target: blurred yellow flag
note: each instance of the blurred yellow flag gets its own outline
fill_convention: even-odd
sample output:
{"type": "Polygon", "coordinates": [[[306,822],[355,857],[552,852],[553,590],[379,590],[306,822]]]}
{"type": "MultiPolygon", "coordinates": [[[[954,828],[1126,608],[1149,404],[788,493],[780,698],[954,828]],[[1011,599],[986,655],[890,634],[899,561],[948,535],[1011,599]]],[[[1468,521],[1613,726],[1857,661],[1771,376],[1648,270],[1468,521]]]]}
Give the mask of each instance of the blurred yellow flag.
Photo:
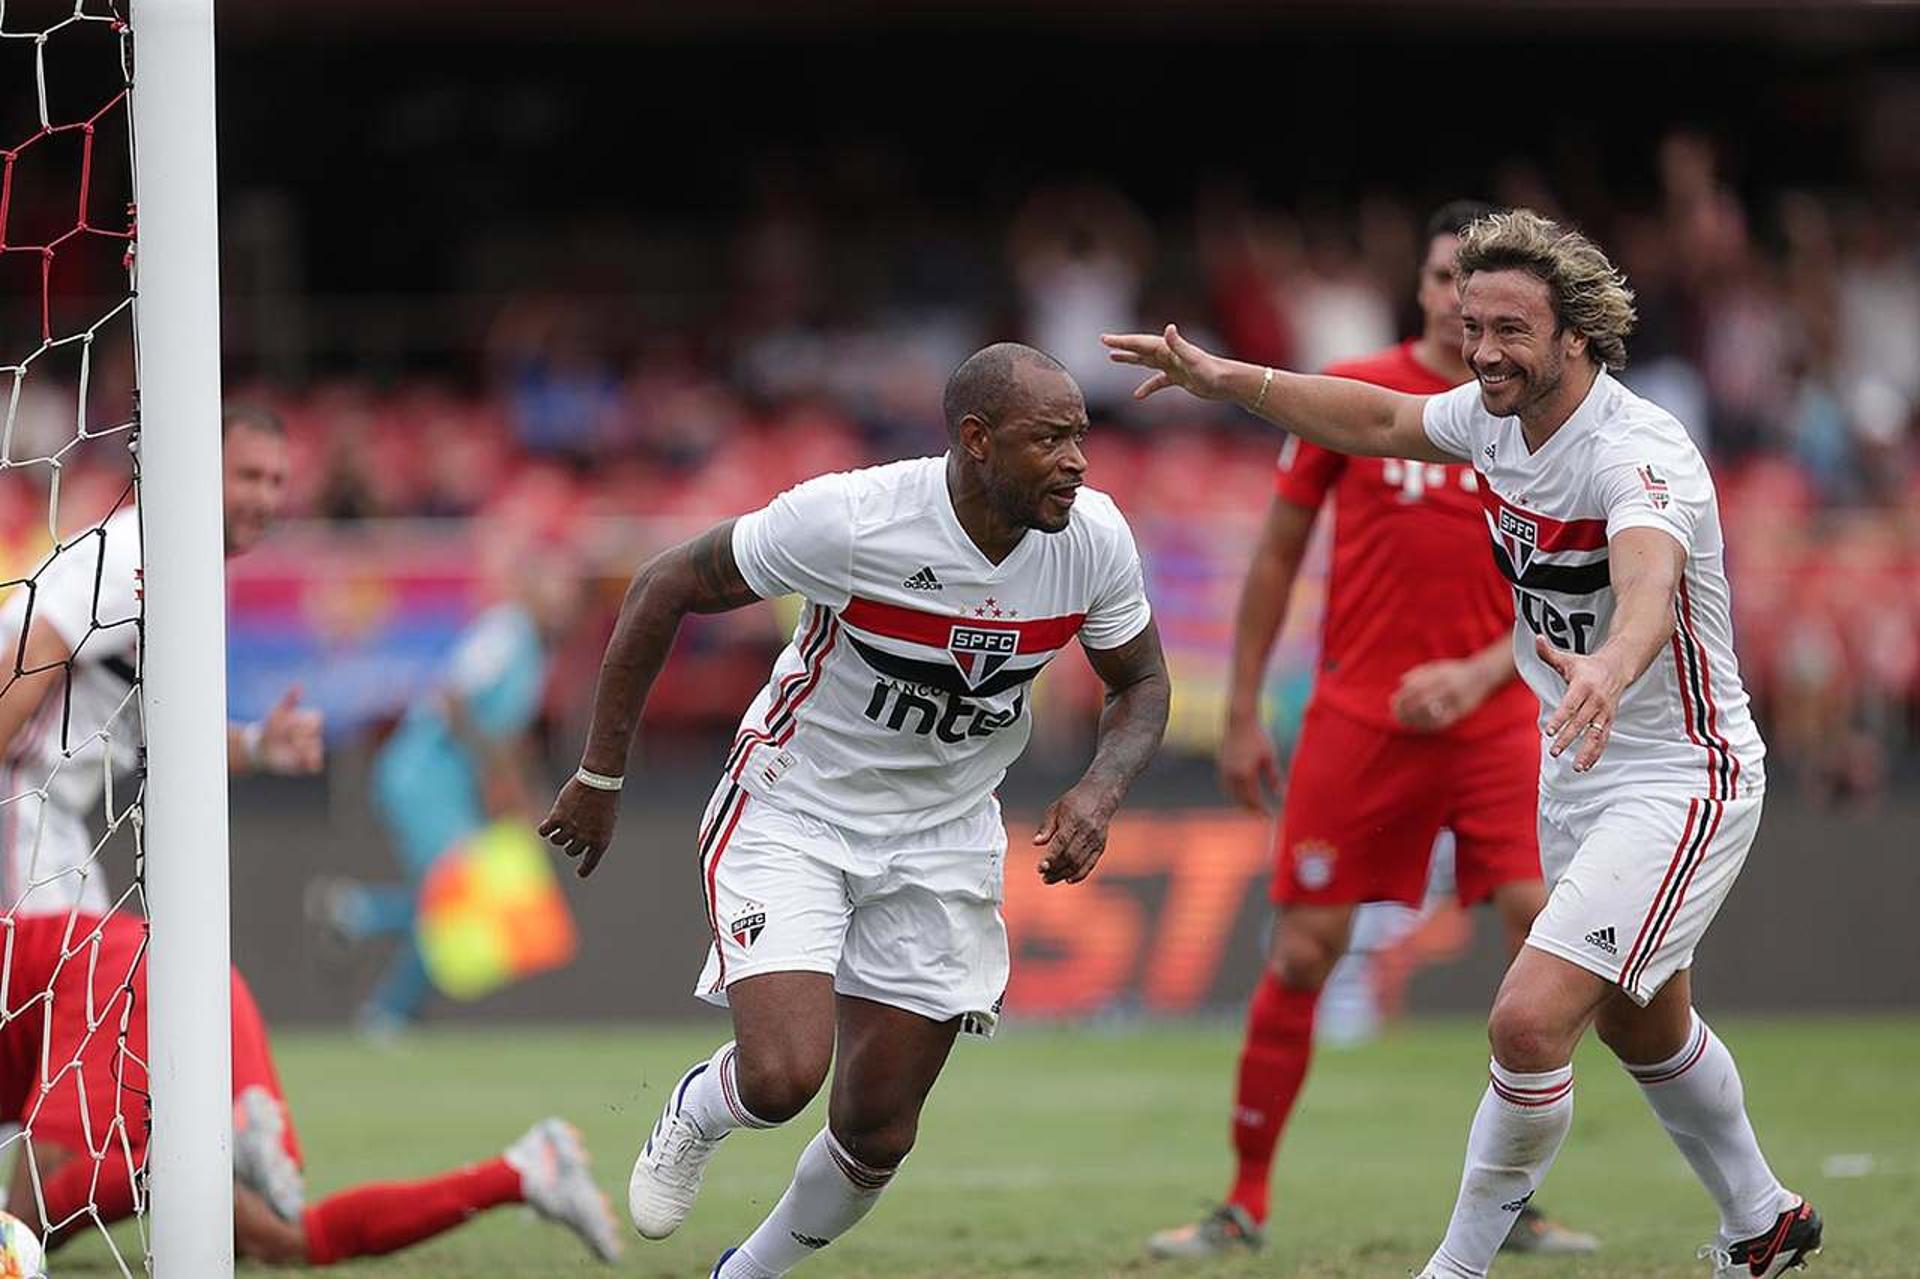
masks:
{"type": "Polygon", "coordinates": [[[416,926],[418,943],[429,975],[440,991],[456,999],[475,1000],[512,982],[568,964],[577,950],[577,935],[572,916],[547,857],[527,820],[498,821],[442,855],[425,879],[416,926]]]}

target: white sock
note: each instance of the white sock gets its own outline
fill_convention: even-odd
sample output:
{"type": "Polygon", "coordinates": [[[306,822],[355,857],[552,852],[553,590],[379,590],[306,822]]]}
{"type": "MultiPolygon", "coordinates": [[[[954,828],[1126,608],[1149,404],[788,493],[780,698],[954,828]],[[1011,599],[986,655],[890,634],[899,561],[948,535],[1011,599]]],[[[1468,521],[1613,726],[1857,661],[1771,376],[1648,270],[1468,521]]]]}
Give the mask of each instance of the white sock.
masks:
{"type": "Polygon", "coordinates": [[[1437,1279],[1482,1279],[1519,1213],[1545,1176],[1571,1124],[1573,1077],[1571,1065],[1540,1073],[1512,1072],[1493,1062],[1491,1081],[1472,1122],[1460,1190],[1446,1236],[1424,1271],[1437,1279]]]}
{"type": "Polygon", "coordinates": [[[773,1279],[786,1273],[854,1226],[875,1204],[896,1170],[870,1168],[852,1157],[826,1128],[801,1153],[792,1182],[771,1213],[719,1270],[720,1279],[773,1279]]]}
{"type": "Polygon", "coordinates": [[[1779,1183],[1761,1151],[1744,1106],[1744,1088],[1732,1055],[1696,1012],[1685,1048],[1665,1061],[1648,1065],[1625,1064],[1628,1071],[1640,1084],[1645,1098],[1714,1201],[1720,1213],[1722,1245],[1749,1238],[1771,1228],[1779,1214],[1796,1205],[1799,1199],[1779,1183]]]}
{"type": "Polygon", "coordinates": [[[687,1085],[681,1108],[708,1138],[716,1139],[736,1128],[766,1129],[780,1126],[751,1113],[740,1099],[736,1068],[737,1049],[734,1042],[729,1041],[718,1049],[709,1060],[708,1066],[687,1085]]]}

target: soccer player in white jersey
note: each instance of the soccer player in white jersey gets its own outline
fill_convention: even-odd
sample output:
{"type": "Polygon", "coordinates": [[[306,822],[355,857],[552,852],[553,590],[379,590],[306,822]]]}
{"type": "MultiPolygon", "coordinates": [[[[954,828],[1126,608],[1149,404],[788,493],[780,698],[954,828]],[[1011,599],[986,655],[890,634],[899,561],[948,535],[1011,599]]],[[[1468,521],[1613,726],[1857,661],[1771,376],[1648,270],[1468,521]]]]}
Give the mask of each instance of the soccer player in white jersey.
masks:
{"type": "Polygon", "coordinates": [[[1476,468],[1496,563],[1516,591],[1516,663],[1543,707],[1539,846],[1551,896],[1510,968],[1490,1012],[1491,1082],[1471,1126],[1461,1188],[1447,1234],[1422,1274],[1429,1279],[1485,1276],[1511,1222],[1544,1177],[1571,1123],[1573,1049],[1590,1024],[1623,1063],[1717,1205],[1720,1237],[1704,1250],[1720,1275],[1772,1276],[1801,1264],[1821,1243],[1820,1217],[1774,1177],[1754,1137],[1733,1057],[1692,1008],[1689,968],[1696,947],[1737,876],[1758,827],[1764,786],[1763,753],[1734,655],[1720,521],[1708,468],[1678,421],[1615,381],[1634,316],[1626,281],[1590,240],[1520,209],[1474,222],[1458,249],[1465,357],[1475,380],[1443,395],[1407,396],[1354,382],[1286,373],[1214,357],[1177,334],[1106,336],[1114,359],[1153,370],[1136,395],[1178,386],[1204,398],[1230,400],[1323,446],[1354,454],[1468,461],[1476,468]]]}
{"type": "MultiPolygon", "coordinates": [[[[140,550],[138,511],[128,504],[48,558],[25,584],[14,586],[0,615],[0,639],[13,659],[11,677],[0,691],[0,873],[0,910],[17,918],[76,910],[99,915],[110,909],[105,878],[93,864],[96,850],[88,819],[102,810],[106,771],[130,772],[138,755],[137,693],[140,550]]],[[[261,540],[283,503],[290,461],[282,424],[264,408],[238,407],[223,416],[224,549],[231,558],[261,540]]],[[[300,707],[298,688],[289,691],[261,722],[229,726],[229,768],[235,772],[311,773],[321,768],[323,750],[320,712],[300,707]]],[[[123,812],[132,792],[112,801],[123,812]]]]}
{"type": "Polygon", "coordinates": [[[610,845],[631,737],[681,618],[796,592],[807,604],[766,686],[748,710],[700,829],[697,852],[712,947],[696,993],[731,1009],[735,1037],[680,1079],[635,1164],[628,1198],[637,1230],[649,1239],[670,1235],[690,1210],[707,1162],[729,1131],[783,1124],[812,1100],[837,1056],[827,1126],[803,1152],[790,1187],[760,1227],[714,1266],[720,1279],[757,1279],[784,1274],[866,1215],[913,1144],[919,1113],[960,1029],[990,1031],[1008,975],[1007,938],[999,912],[1007,837],[994,789],[1028,739],[1030,681],[1075,637],[1108,690],[1094,757],[1081,779],[1047,809],[1033,838],[1045,883],[1079,883],[1095,868],[1116,808],[1163,738],[1170,688],[1130,529],[1108,496],[1084,486],[1086,413],[1080,389],[1054,359],[1011,342],[979,350],[953,373],[944,396],[948,453],[817,478],[652,560],[634,578],[605,657],[581,767],[539,829],[590,872],[610,845]]]}

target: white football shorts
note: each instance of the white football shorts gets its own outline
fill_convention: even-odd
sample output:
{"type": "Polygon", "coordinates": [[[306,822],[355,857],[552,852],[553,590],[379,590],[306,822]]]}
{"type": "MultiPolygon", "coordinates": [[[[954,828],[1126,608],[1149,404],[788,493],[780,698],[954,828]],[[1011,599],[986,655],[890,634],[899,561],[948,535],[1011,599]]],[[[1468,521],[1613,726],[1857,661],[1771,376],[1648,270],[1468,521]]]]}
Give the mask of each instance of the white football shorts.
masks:
{"type": "Polygon", "coordinates": [[[963,1029],[990,1036],[1010,972],[1007,931],[1000,914],[1007,833],[998,802],[990,796],[968,813],[922,832],[890,837],[865,836],[754,796],[724,778],[701,823],[701,880],[713,942],[695,993],[711,1003],[726,1005],[726,987],[744,978],[767,972],[808,971],[832,974],[836,992],[903,1009],[937,1021],[964,1018],[963,1029]]]}
{"type": "Polygon", "coordinates": [[[1579,965],[1615,984],[1643,1007],[1675,973],[1691,965],[1695,948],[1735,883],[1759,827],[1763,796],[1719,800],[1646,792],[1577,804],[1558,803],[1542,795],[1538,823],[1541,864],[1551,894],[1529,933],[1527,944],[1579,965]]]}

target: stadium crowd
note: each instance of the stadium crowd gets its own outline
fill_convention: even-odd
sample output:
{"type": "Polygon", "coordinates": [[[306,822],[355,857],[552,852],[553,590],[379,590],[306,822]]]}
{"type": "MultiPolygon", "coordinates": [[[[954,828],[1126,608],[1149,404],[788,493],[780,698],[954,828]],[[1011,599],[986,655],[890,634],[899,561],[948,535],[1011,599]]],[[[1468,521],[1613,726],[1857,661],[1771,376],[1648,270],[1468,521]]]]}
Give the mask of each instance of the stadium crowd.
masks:
{"type": "MultiPolygon", "coordinates": [[[[1240,357],[1304,369],[1383,346],[1406,331],[1421,211],[1410,198],[1373,197],[1350,207],[1264,208],[1231,191],[1203,192],[1188,223],[1154,222],[1108,186],[1062,186],[1035,191],[1008,220],[1000,242],[951,244],[932,220],[882,244],[858,234],[863,261],[794,188],[767,194],[731,240],[725,293],[697,323],[638,322],[620,294],[580,287],[520,292],[498,305],[466,361],[441,376],[319,376],[298,387],[267,379],[230,389],[282,412],[297,456],[289,514],[343,526],[376,520],[498,517],[552,533],[612,516],[694,524],[748,508],[809,474],[937,449],[940,386],[957,360],[988,335],[1016,335],[1058,355],[1085,387],[1096,425],[1095,476],[1140,526],[1195,526],[1264,504],[1276,439],[1253,419],[1181,403],[1134,405],[1095,337],[1161,315],[1240,357]]],[[[1675,131],[1659,143],[1655,199],[1635,210],[1564,200],[1539,170],[1507,168],[1487,195],[1584,224],[1615,249],[1638,295],[1639,323],[1625,380],[1699,431],[1723,490],[1745,663],[1777,753],[1812,787],[1840,797],[1874,793],[1910,753],[1920,697],[1920,207],[1894,200],[1786,189],[1742,197],[1722,174],[1709,138],[1675,131]]],[[[25,467],[0,471],[0,554],[23,565],[46,543],[46,475],[25,467]]],[[[54,453],[73,433],[72,381],[28,379],[10,444],[15,459],[54,453]]],[[[124,490],[124,457],[95,447],[62,460],[62,509],[92,518],[124,490]]],[[[596,241],[561,237],[555,280],[580,282],[596,241]]],[[[124,374],[100,360],[95,387],[124,374]]]]}

